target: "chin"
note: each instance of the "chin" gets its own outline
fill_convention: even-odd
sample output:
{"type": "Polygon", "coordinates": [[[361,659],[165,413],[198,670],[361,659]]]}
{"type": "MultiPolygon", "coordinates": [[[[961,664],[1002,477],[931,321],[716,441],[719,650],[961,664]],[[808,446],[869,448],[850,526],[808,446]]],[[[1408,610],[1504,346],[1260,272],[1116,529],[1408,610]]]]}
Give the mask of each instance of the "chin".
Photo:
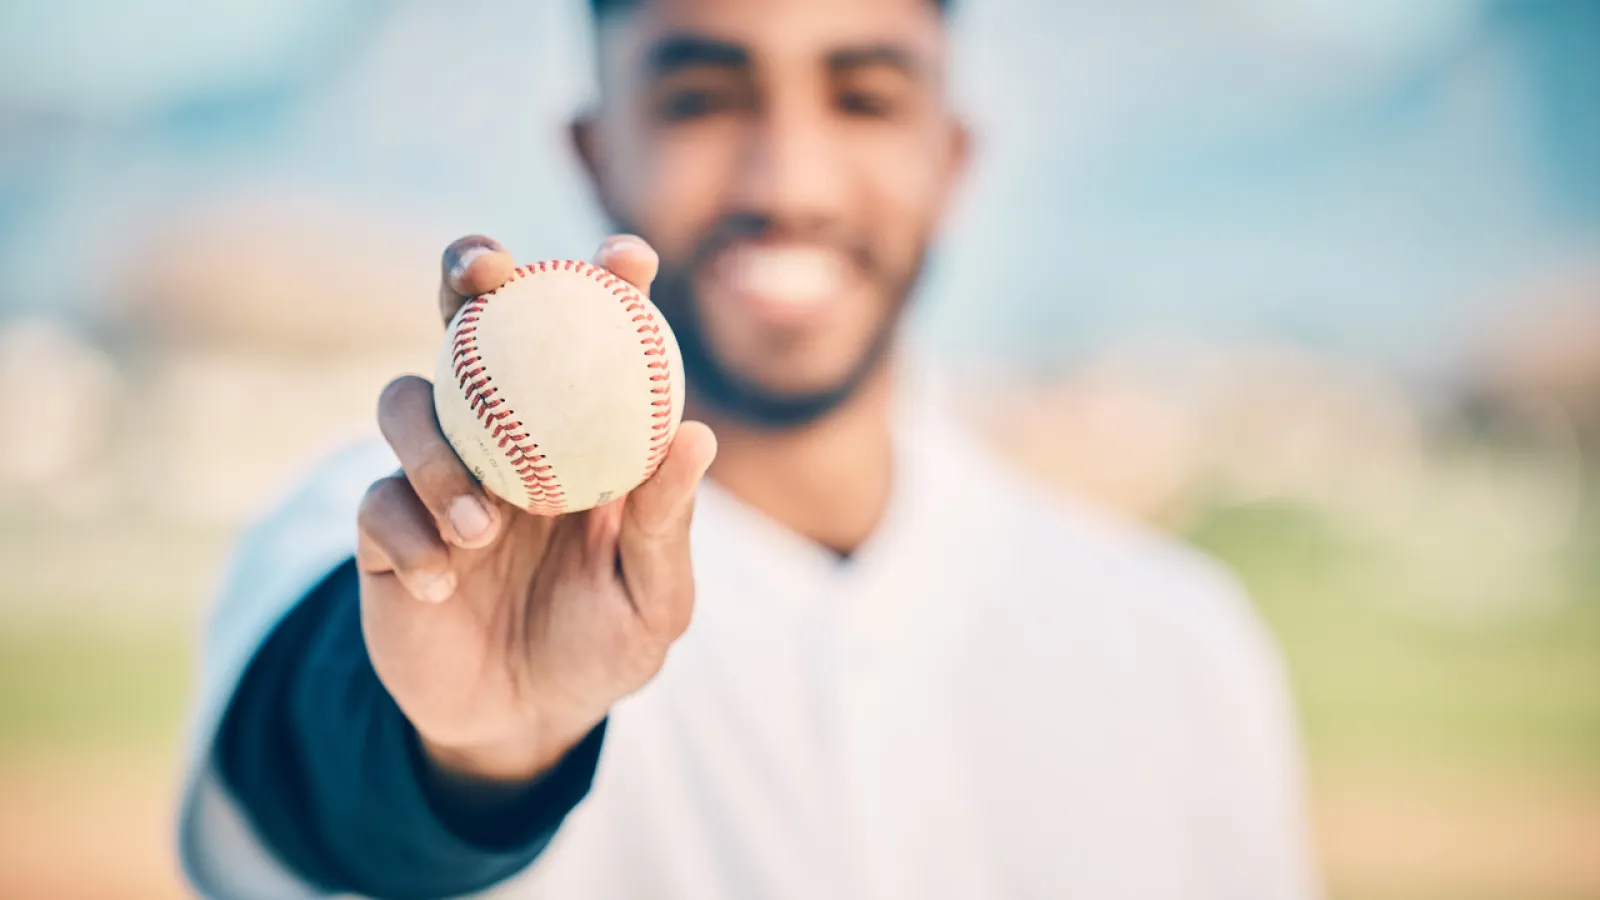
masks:
{"type": "Polygon", "coordinates": [[[776,399],[789,400],[800,400],[818,395],[836,393],[853,383],[853,377],[856,370],[854,366],[831,366],[824,368],[813,366],[797,366],[786,368],[771,368],[760,371],[739,372],[738,378],[754,390],[776,399]]]}
{"type": "Polygon", "coordinates": [[[855,356],[847,360],[798,357],[790,361],[768,357],[762,365],[742,366],[723,365],[703,352],[705,346],[692,339],[684,349],[690,394],[724,416],[758,426],[785,428],[803,426],[827,415],[857,394],[882,366],[890,345],[890,333],[887,329],[855,356]]]}

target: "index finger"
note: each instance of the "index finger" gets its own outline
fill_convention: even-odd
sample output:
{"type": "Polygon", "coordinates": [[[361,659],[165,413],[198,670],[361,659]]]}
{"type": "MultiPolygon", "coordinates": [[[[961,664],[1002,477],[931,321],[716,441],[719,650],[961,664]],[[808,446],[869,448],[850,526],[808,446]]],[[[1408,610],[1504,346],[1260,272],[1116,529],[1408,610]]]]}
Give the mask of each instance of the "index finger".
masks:
{"type": "Polygon", "coordinates": [[[515,264],[514,257],[498,242],[483,235],[471,235],[457,240],[448,246],[443,255],[439,306],[444,322],[448,325],[466,299],[499,288],[511,277],[515,264]]]}
{"type": "Polygon", "coordinates": [[[404,376],[390,383],[380,398],[378,416],[380,430],[392,448],[417,497],[443,527],[447,525],[455,544],[467,548],[479,548],[494,540],[499,523],[495,505],[483,494],[481,487],[463,463],[440,430],[434,406],[432,385],[419,376],[404,376]]]}

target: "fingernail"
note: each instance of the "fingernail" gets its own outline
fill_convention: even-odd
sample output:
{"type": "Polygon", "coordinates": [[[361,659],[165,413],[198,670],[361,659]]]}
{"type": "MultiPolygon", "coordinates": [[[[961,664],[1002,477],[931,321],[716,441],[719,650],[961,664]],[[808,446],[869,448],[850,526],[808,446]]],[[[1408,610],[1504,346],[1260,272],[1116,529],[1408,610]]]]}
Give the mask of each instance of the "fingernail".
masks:
{"type": "Polygon", "coordinates": [[[493,248],[479,244],[468,247],[461,252],[451,267],[450,274],[452,280],[458,280],[464,277],[474,260],[488,253],[493,252],[493,248]]]}
{"type": "Polygon", "coordinates": [[[603,241],[599,249],[600,254],[618,252],[626,248],[647,248],[647,244],[639,237],[628,234],[611,235],[603,241]]]}
{"type": "Polygon", "coordinates": [[[457,582],[455,574],[447,571],[436,578],[424,587],[421,599],[427,602],[437,604],[445,602],[454,594],[457,582]]]}
{"type": "Polygon", "coordinates": [[[460,538],[466,541],[475,541],[484,536],[492,524],[492,517],[485,505],[476,498],[469,495],[464,495],[454,499],[448,509],[448,516],[452,527],[460,538]]]}

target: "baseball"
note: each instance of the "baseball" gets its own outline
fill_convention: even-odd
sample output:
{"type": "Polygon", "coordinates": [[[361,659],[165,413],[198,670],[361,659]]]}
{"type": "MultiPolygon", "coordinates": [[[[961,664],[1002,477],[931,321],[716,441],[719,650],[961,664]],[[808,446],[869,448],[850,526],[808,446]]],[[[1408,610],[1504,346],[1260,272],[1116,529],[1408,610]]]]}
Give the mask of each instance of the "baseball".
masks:
{"type": "Polygon", "coordinates": [[[592,508],[627,493],[651,475],[665,455],[681,419],[684,393],[682,364],[677,341],[664,318],[646,296],[607,269],[570,259],[519,266],[504,286],[466,302],[449,325],[438,358],[433,394],[440,426],[458,455],[490,492],[535,514],[555,515],[592,508]]]}

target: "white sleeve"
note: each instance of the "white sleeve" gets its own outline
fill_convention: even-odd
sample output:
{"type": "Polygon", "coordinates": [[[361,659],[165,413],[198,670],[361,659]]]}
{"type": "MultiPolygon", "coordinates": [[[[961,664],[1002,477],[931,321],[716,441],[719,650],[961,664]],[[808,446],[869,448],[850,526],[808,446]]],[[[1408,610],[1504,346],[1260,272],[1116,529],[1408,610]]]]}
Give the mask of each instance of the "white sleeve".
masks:
{"type": "Polygon", "coordinates": [[[1247,879],[1253,874],[1259,878],[1257,897],[1310,898],[1320,895],[1312,854],[1298,724],[1290,693],[1287,671],[1277,647],[1265,628],[1252,620],[1254,649],[1241,662],[1241,668],[1249,670],[1240,685],[1240,759],[1242,774],[1238,796],[1245,822],[1244,835],[1253,835],[1259,846],[1237,845],[1236,874],[1247,879]]]}
{"type": "Polygon", "coordinates": [[[256,838],[248,822],[221,781],[212,763],[214,738],[239,681],[254,654],[280,620],[330,572],[355,552],[357,507],[369,484],[398,468],[393,455],[382,442],[367,442],[352,447],[326,460],[284,504],[244,534],[233,555],[204,630],[179,811],[178,849],[185,875],[200,895],[217,900],[320,897],[320,893],[282,867],[256,838]]]}
{"type": "Polygon", "coordinates": [[[1250,900],[1307,900],[1321,894],[1312,861],[1297,723],[1285,666],[1275,643],[1242,587],[1229,574],[1213,571],[1211,575],[1209,612],[1201,639],[1190,644],[1191,656],[1179,663],[1193,686],[1205,685],[1193,695],[1198,739],[1209,745],[1209,752],[1195,752],[1188,780],[1202,813],[1212,858],[1228,897],[1250,900]]]}

